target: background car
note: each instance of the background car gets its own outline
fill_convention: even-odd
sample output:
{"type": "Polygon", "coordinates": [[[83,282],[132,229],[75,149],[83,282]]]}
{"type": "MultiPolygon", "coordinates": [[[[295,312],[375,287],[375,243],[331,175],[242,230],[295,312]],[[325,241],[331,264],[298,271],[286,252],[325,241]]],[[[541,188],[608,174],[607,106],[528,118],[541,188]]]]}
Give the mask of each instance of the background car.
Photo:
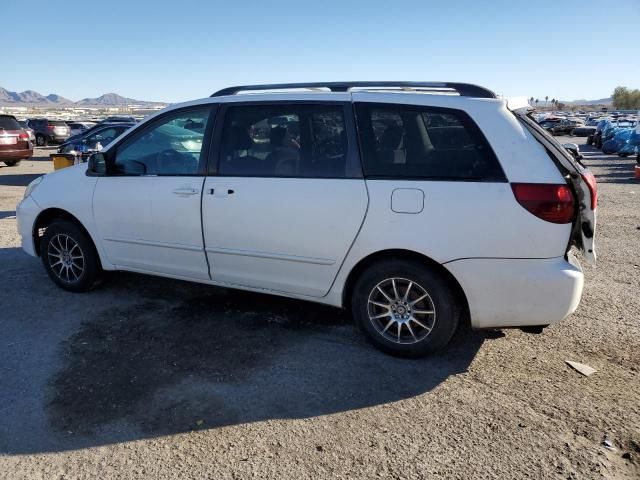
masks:
{"type": "Polygon", "coordinates": [[[23,130],[29,134],[29,139],[31,142],[35,142],[35,134],[34,130],[27,125],[27,120],[22,120],[24,121],[18,121],[18,122],[23,129],[23,130]]]}
{"type": "Polygon", "coordinates": [[[80,153],[83,158],[96,151],[99,151],[135,124],[129,123],[117,123],[113,124],[100,125],[72,141],[68,141],[59,147],[58,153],[80,153]]]}
{"type": "Polygon", "coordinates": [[[81,122],[66,122],[67,124],[70,128],[70,134],[71,136],[80,135],[90,128],[90,127],[94,125],[94,123],[81,122]]]}
{"type": "Polygon", "coordinates": [[[561,122],[562,118],[552,117],[547,117],[539,122],[539,125],[546,130],[552,133],[552,129],[561,122]]]}
{"type": "Polygon", "coordinates": [[[581,119],[572,118],[564,119],[549,129],[553,135],[573,135],[574,129],[580,126],[583,126],[584,124],[581,119]]]}
{"type": "Polygon", "coordinates": [[[0,161],[4,162],[7,166],[17,166],[21,160],[29,158],[33,155],[33,144],[29,139],[29,135],[21,126],[14,116],[8,115],[0,115],[0,161]]]}
{"type": "Polygon", "coordinates": [[[46,146],[51,143],[64,143],[70,137],[70,129],[66,122],[59,120],[37,119],[28,119],[28,126],[34,130],[36,139],[36,146],[46,146]]]}

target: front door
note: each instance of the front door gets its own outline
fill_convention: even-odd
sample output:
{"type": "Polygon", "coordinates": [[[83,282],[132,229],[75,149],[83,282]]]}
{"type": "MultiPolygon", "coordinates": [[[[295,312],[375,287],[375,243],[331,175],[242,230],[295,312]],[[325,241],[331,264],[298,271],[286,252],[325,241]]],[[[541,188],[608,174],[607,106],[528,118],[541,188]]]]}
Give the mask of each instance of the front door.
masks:
{"type": "Polygon", "coordinates": [[[203,224],[206,250],[211,266],[211,275],[214,280],[224,283],[318,297],[327,293],[362,224],[367,208],[368,198],[365,184],[362,178],[353,132],[350,106],[339,103],[305,104],[280,103],[229,105],[224,110],[224,120],[219,133],[218,175],[206,177],[203,198],[203,224]]]}
{"type": "Polygon", "coordinates": [[[116,153],[107,152],[109,175],[98,178],[93,199],[94,213],[101,241],[109,261],[119,268],[198,279],[210,279],[203,243],[201,223],[201,198],[204,179],[203,160],[206,156],[212,113],[211,106],[201,106],[171,112],[135,132],[114,147],[116,153]]]}

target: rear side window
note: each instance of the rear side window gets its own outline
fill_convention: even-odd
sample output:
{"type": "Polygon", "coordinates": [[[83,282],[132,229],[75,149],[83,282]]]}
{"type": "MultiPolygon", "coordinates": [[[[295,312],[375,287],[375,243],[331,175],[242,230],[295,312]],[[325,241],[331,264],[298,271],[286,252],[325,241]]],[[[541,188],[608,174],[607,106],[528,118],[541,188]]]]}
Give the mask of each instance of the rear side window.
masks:
{"type": "Polygon", "coordinates": [[[219,174],[233,176],[258,176],[324,178],[343,178],[348,176],[348,149],[343,105],[322,104],[314,105],[285,104],[281,105],[254,105],[232,106],[227,109],[223,126],[219,166],[219,174]]]}
{"type": "Polygon", "coordinates": [[[481,131],[469,116],[463,111],[445,108],[388,104],[357,103],[356,107],[365,175],[370,178],[393,178],[465,181],[507,181],[496,157],[481,131]]]}
{"type": "Polygon", "coordinates": [[[66,122],[62,121],[51,121],[51,120],[46,123],[51,126],[61,126],[65,127],[68,126],[66,122]]]}
{"type": "Polygon", "coordinates": [[[18,122],[14,117],[10,116],[0,116],[0,129],[9,130],[19,130],[22,128],[18,122]]]}

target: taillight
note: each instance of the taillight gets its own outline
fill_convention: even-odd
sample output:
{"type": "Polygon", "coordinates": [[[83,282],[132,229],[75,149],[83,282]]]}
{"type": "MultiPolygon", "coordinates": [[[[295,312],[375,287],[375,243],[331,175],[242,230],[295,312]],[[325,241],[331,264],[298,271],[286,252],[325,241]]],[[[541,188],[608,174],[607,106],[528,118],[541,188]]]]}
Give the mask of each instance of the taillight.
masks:
{"type": "Polygon", "coordinates": [[[19,140],[29,140],[29,134],[25,132],[23,132],[18,135],[19,140]]]}
{"type": "Polygon", "coordinates": [[[573,221],[575,212],[575,203],[573,193],[567,185],[563,184],[544,184],[522,183],[515,183],[511,185],[515,197],[519,204],[531,213],[539,218],[552,223],[563,224],[569,223],[573,221]]]}
{"type": "Polygon", "coordinates": [[[597,183],[594,175],[590,171],[586,170],[581,176],[584,181],[587,185],[589,189],[591,196],[591,210],[595,210],[597,206],[597,183]]]}
{"type": "Polygon", "coordinates": [[[49,130],[53,130],[55,127],[52,125],[47,125],[47,129],[49,130]]]}

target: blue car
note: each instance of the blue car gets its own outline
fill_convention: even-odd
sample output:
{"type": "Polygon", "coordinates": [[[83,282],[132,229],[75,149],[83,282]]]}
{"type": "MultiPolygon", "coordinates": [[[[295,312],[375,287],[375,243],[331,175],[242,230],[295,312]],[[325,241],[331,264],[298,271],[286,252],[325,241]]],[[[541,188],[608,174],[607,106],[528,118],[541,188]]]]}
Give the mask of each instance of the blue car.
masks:
{"type": "Polygon", "coordinates": [[[604,142],[602,146],[602,152],[606,154],[614,154],[620,151],[630,137],[633,129],[629,128],[617,128],[613,130],[613,136],[604,142]]]}

